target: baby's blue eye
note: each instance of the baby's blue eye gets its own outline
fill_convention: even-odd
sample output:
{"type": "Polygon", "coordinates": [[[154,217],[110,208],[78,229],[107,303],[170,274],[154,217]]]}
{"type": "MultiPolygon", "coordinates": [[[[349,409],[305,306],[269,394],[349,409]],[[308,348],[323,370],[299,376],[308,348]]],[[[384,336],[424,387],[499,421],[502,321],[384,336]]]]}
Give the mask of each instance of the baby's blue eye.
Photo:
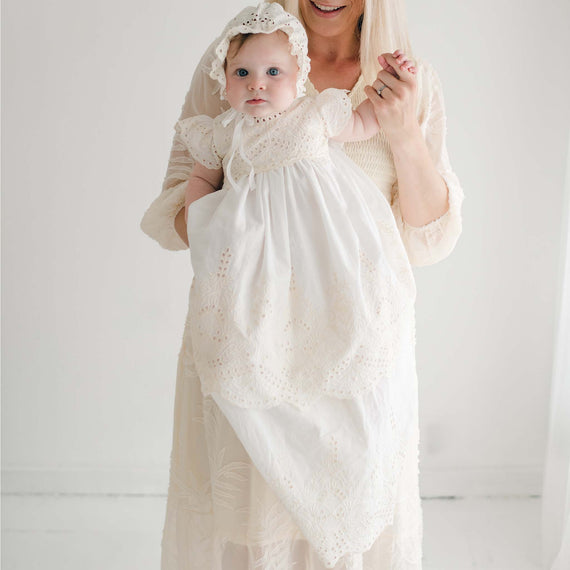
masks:
{"type": "Polygon", "coordinates": [[[236,72],[238,76],[243,77],[247,76],[248,73],[247,70],[246,70],[242,68],[238,68],[236,72]]]}
{"type": "Polygon", "coordinates": [[[273,68],[269,68],[268,72],[269,74],[274,76],[279,74],[279,72],[278,68],[272,67],[273,68]]]}

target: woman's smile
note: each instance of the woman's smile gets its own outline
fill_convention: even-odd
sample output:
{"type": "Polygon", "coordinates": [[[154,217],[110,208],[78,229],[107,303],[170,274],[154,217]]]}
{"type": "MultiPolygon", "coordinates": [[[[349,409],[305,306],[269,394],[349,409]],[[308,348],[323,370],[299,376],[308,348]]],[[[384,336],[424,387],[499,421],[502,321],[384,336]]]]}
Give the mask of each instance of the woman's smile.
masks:
{"type": "MultiPolygon", "coordinates": [[[[299,10],[310,38],[312,34],[329,38],[334,38],[333,43],[339,40],[346,42],[348,40],[357,43],[355,32],[357,28],[359,19],[363,13],[365,0],[298,0],[299,10]]],[[[351,47],[351,51],[357,51],[357,45],[351,47]]]]}
{"type": "Polygon", "coordinates": [[[343,6],[337,6],[325,4],[319,2],[315,2],[312,0],[310,2],[314,12],[318,14],[322,17],[333,17],[344,9],[347,6],[341,5],[343,6]]]}

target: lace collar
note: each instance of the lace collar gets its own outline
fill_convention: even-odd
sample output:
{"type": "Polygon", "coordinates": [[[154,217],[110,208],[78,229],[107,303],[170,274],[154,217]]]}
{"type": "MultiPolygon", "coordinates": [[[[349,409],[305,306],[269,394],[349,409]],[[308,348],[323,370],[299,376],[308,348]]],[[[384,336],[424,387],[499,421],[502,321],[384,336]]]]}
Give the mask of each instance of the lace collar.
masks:
{"type": "Polygon", "coordinates": [[[285,114],[287,110],[262,117],[252,117],[254,123],[256,123],[256,124],[269,122],[285,114]]]}
{"type": "Polygon", "coordinates": [[[260,117],[255,117],[251,115],[231,109],[228,117],[224,122],[225,125],[235,118],[236,122],[242,122],[248,125],[261,125],[269,123],[279,118],[284,116],[299,104],[305,97],[297,97],[290,106],[283,111],[260,117]]]}

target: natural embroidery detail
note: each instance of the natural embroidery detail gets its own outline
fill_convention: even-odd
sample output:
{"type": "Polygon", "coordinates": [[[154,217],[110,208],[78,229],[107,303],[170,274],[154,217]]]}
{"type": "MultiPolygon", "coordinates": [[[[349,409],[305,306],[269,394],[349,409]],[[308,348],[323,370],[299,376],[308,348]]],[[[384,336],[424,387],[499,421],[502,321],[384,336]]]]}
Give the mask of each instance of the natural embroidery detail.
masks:
{"type": "MultiPolygon", "coordinates": [[[[366,478],[354,473],[359,470],[359,465],[350,465],[338,460],[339,450],[334,436],[326,437],[323,443],[326,449],[324,459],[319,468],[314,470],[309,478],[301,482],[291,471],[291,466],[279,460],[277,453],[271,459],[271,472],[265,473],[269,484],[276,492],[299,526],[304,536],[308,537],[319,557],[331,568],[336,565],[340,558],[344,558],[346,568],[361,570],[362,556],[346,554],[348,547],[353,551],[362,552],[368,551],[385,528],[393,524],[398,484],[406,456],[406,442],[410,432],[401,429],[395,430],[393,421],[384,423],[383,430],[390,428],[391,433],[385,433],[368,453],[372,461],[367,463],[368,472],[366,478]],[[354,481],[358,481],[358,488],[354,487],[354,481]]],[[[382,412],[393,415],[391,408],[387,402],[382,412]]]]}
{"type": "Polygon", "coordinates": [[[413,300],[391,271],[384,264],[373,262],[361,249],[360,256],[363,290],[356,294],[347,281],[353,277],[333,274],[324,295],[326,301],[320,307],[297,285],[295,267],[290,267],[290,274],[258,281],[251,290],[250,299],[240,298],[236,281],[232,275],[232,249],[227,247],[220,252],[217,270],[205,276],[194,277],[191,285],[189,326],[195,353],[195,363],[205,395],[215,392],[239,406],[265,408],[285,401],[304,409],[322,395],[349,398],[367,391],[380,381],[392,377],[400,343],[400,331],[410,317],[413,300]],[[290,283],[285,291],[283,281],[290,283]]]}
{"type": "Polygon", "coordinates": [[[328,139],[322,134],[327,133],[331,135],[340,131],[350,117],[352,110],[350,99],[339,91],[331,89],[325,91],[316,98],[300,98],[288,110],[264,118],[252,117],[231,109],[214,119],[204,115],[200,115],[179,121],[176,125],[177,132],[195,160],[212,169],[228,166],[231,159],[230,174],[233,179],[238,180],[249,175],[252,164],[256,173],[269,171],[292,164],[302,159],[327,160],[329,156],[328,139]],[[241,122],[245,122],[246,129],[239,136],[240,152],[232,152],[233,128],[241,122]],[[310,108],[316,105],[316,112],[310,113],[310,108]]]}

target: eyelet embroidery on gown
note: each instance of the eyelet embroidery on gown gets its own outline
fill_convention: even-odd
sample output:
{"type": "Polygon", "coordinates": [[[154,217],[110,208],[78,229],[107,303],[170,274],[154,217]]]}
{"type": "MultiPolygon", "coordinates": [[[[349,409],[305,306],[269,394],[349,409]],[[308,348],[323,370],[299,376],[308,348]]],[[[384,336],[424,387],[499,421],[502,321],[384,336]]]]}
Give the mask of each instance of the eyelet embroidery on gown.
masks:
{"type": "Polygon", "coordinates": [[[339,460],[338,443],[333,435],[322,439],[327,453],[320,465],[302,485],[296,488],[294,475],[289,476],[290,465],[276,459],[275,470],[281,475],[267,479],[272,488],[276,489],[284,504],[294,516],[305,536],[310,537],[313,547],[327,568],[332,568],[343,558],[347,570],[362,570],[362,554],[346,554],[348,549],[360,553],[368,551],[386,527],[393,524],[397,484],[400,477],[406,450],[404,435],[398,433],[392,410],[386,409],[390,419],[389,423],[392,433],[390,438],[378,439],[376,448],[367,450],[375,460],[370,464],[368,477],[358,479],[358,485],[367,490],[364,496],[354,490],[355,472],[359,467],[339,460]],[[391,441],[394,447],[386,450],[385,441],[391,441]],[[386,469],[385,456],[390,457],[390,468],[386,469]]]}
{"type": "MultiPolygon", "coordinates": [[[[177,552],[187,552],[193,565],[187,568],[209,568],[213,570],[227,570],[253,568],[288,570],[293,568],[321,570],[326,567],[307,560],[301,565],[292,562],[293,546],[304,539],[280,500],[269,490],[270,496],[248,496],[248,489],[256,489],[256,493],[268,490],[223,414],[210,396],[200,397],[200,381],[193,364],[193,353],[186,320],[184,348],[181,362],[185,369],[177,383],[177,401],[190,416],[185,419],[196,426],[190,439],[181,440],[186,446],[174,453],[179,442],[175,434],[173,454],[178,460],[172,464],[169,502],[177,499],[179,507],[170,506],[168,512],[190,518],[186,522],[167,519],[164,536],[174,540],[173,524],[192,529],[192,537],[181,536],[178,550],[172,542],[163,543],[163,569],[186,569],[181,560],[170,559],[177,552]],[[238,558],[231,564],[212,558],[216,552],[231,552],[240,544],[246,545],[251,566],[238,563],[238,558]],[[239,536],[239,527],[218,528],[220,543],[213,533],[214,516],[218,525],[229,516],[240,516],[248,535],[239,536]],[[207,441],[207,457],[196,456],[194,444],[207,441]],[[249,458],[240,462],[239,457],[249,458]]],[[[390,481],[382,477],[382,486],[391,500],[368,501],[366,511],[356,522],[364,526],[365,533],[374,534],[372,529],[379,519],[388,524],[371,552],[366,551],[363,556],[345,556],[334,565],[335,570],[376,570],[377,566],[367,566],[366,559],[377,560],[377,549],[386,549],[386,556],[392,559],[391,570],[418,570],[422,563],[417,557],[421,549],[421,520],[416,514],[420,508],[417,484],[417,425],[411,431],[412,437],[400,438],[405,445],[396,444],[392,462],[394,474],[390,481]],[[396,503],[394,519],[390,518],[391,502],[396,503]],[[417,493],[407,496],[411,488],[417,489],[417,493]],[[374,514],[374,505],[383,506],[374,514]],[[409,465],[403,473],[403,461],[409,465]],[[412,547],[419,539],[420,545],[412,547]]],[[[344,519],[344,512],[350,512],[351,498],[345,496],[352,480],[339,460],[339,443],[333,435],[323,440],[327,450],[322,463],[322,470],[309,480],[303,493],[310,499],[306,502],[302,500],[285,506],[290,510],[300,505],[302,513],[308,509],[315,515],[329,520],[344,519]],[[338,508],[327,499],[324,485],[339,502],[338,508]],[[319,504],[322,496],[325,500],[324,507],[319,504]]],[[[287,464],[277,466],[277,472],[284,474],[268,482],[275,488],[283,487],[289,490],[294,478],[287,464]]],[[[338,532],[326,537],[330,545],[324,547],[323,556],[330,556],[342,549],[347,537],[338,532]]],[[[401,420],[396,421],[393,411],[387,411],[389,429],[394,433],[398,432],[401,420]]],[[[379,458],[386,455],[386,449],[380,449],[373,456],[379,458]]]]}
{"type": "MultiPolygon", "coordinates": [[[[222,126],[228,117],[237,122],[243,120],[248,128],[243,135],[242,147],[247,150],[247,159],[255,165],[255,172],[266,172],[282,166],[293,164],[302,158],[310,158],[316,160],[325,160],[329,157],[327,145],[321,142],[323,130],[330,136],[339,132],[339,125],[345,125],[352,111],[352,104],[344,91],[335,89],[326,89],[316,98],[311,97],[299,98],[286,111],[263,118],[255,117],[229,110],[213,119],[204,115],[200,115],[178,121],[175,128],[191,152],[194,158],[209,168],[219,168],[230,160],[229,152],[232,145],[232,129],[222,126]],[[307,124],[307,114],[313,106],[317,107],[318,114],[309,115],[311,123],[307,124]],[[336,112],[332,113],[329,107],[335,103],[336,112]],[[293,138],[292,132],[297,133],[293,138]]],[[[250,172],[250,163],[243,158],[240,153],[234,153],[230,173],[236,181],[250,172]]]]}
{"type": "MultiPolygon", "coordinates": [[[[232,110],[214,119],[196,117],[182,122],[180,129],[197,159],[208,153],[217,154],[232,174],[230,186],[200,199],[189,211],[189,231],[197,246],[192,254],[195,273],[190,298],[192,338],[196,348],[196,366],[202,381],[204,395],[219,392],[223,397],[243,407],[267,408],[283,401],[307,409],[321,395],[349,398],[367,391],[377,383],[393,376],[394,358],[399,346],[399,322],[415,297],[415,287],[388,204],[380,196],[368,209],[365,199],[349,187],[356,184],[377,195],[373,182],[363,175],[358,181],[345,178],[346,187],[335,189],[337,174],[323,182],[314,178],[320,174],[310,165],[298,177],[308,179],[299,186],[289,180],[287,165],[322,164],[326,173],[333,168],[327,139],[343,129],[353,109],[345,90],[329,89],[315,97],[301,99],[269,125],[258,123],[254,117],[241,115],[232,110]],[[329,263],[318,250],[304,253],[302,268],[290,264],[298,252],[289,252],[290,262],[282,259],[288,244],[287,226],[279,233],[277,219],[272,226],[258,217],[264,207],[269,218],[278,206],[282,217],[302,215],[293,209],[305,193],[315,193],[315,216],[322,218],[322,234],[338,232],[340,226],[353,224],[329,252],[326,242],[320,246],[329,263]],[[233,239],[249,241],[248,258],[259,254],[259,262],[253,275],[243,273],[253,260],[234,256],[227,242],[233,239]],[[262,183],[255,196],[245,196],[252,185],[235,183],[252,173],[252,167],[257,175],[280,173],[262,183]],[[336,270],[311,276],[308,264],[336,266],[336,270]],[[224,153],[237,147],[230,123],[234,119],[240,127],[240,152],[224,153]],[[287,196],[291,207],[266,205],[266,200],[279,200],[280,192],[287,196]],[[304,287],[314,281],[312,292],[296,286],[297,273],[303,269],[304,287]],[[271,242],[263,246],[260,231],[273,235],[271,242]],[[278,275],[270,268],[272,255],[280,267],[278,275]],[[308,184],[320,184],[319,190],[298,190],[308,184]],[[226,217],[217,210],[240,213],[226,217]],[[212,257],[219,259],[218,269],[213,269],[212,257]],[[216,251],[216,243],[222,243],[223,252],[216,251]],[[372,213],[378,219],[370,226],[372,213]],[[251,230],[242,227],[242,223],[251,224],[251,230]],[[242,283],[251,279],[252,283],[245,288],[242,283]]],[[[345,168],[351,177],[356,167],[345,158],[345,168]]]]}
{"type": "Polygon", "coordinates": [[[354,310],[359,300],[351,298],[349,282],[334,275],[325,294],[329,302],[320,311],[296,284],[295,267],[291,268],[287,298],[275,293],[274,282],[268,279],[259,282],[251,292],[252,305],[245,305],[239,297],[237,283],[229,274],[232,257],[231,248],[226,248],[220,253],[218,270],[206,277],[194,277],[191,287],[190,308],[194,317],[189,323],[194,344],[199,347],[195,359],[205,395],[216,392],[232,402],[244,407],[269,407],[284,401],[306,409],[321,395],[349,398],[367,391],[379,381],[393,377],[395,355],[399,349],[401,320],[408,318],[409,299],[396,279],[385,279],[386,267],[378,268],[362,250],[360,255],[363,271],[362,279],[367,297],[368,320],[358,319],[354,310]],[[248,320],[240,319],[239,315],[247,312],[248,320]]]}
{"type": "Polygon", "coordinates": [[[270,121],[279,117],[283,115],[283,112],[278,112],[273,114],[259,117],[254,117],[255,122],[258,123],[264,123],[270,121]]]}

